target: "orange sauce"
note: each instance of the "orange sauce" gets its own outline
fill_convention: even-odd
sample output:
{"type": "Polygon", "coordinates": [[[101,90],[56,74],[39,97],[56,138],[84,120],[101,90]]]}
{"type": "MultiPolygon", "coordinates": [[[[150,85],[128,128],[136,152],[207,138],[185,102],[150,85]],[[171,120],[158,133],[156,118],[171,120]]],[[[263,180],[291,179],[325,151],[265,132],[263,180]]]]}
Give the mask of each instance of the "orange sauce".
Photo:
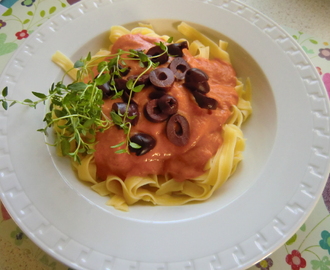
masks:
{"type": "MultiPolygon", "coordinates": [[[[217,59],[194,58],[185,48],[184,53],[184,59],[193,67],[199,68],[208,74],[209,78],[210,92],[206,95],[217,100],[219,105],[216,110],[209,110],[200,108],[189,90],[184,87],[180,81],[176,81],[173,86],[167,93],[173,96],[178,100],[179,108],[178,113],[182,115],[188,120],[190,127],[190,138],[188,144],[180,147],[173,144],[167,139],[165,130],[166,122],[158,123],[152,123],[146,119],[143,112],[144,106],[147,102],[149,93],[156,90],[151,86],[134,95],[134,100],[139,106],[140,119],[137,125],[132,127],[131,135],[138,132],[146,133],[156,138],[156,146],[150,151],[141,157],[134,154],[115,154],[116,149],[110,147],[126,140],[123,130],[113,127],[97,135],[98,144],[96,145],[95,160],[97,168],[97,176],[104,181],[108,175],[115,175],[123,179],[129,176],[146,176],[152,174],[162,175],[169,174],[177,181],[193,178],[202,174],[206,163],[214,155],[222,143],[221,130],[223,125],[231,114],[231,106],[238,103],[238,95],[235,90],[236,82],[236,74],[231,65],[217,59]]],[[[160,40],[140,35],[125,35],[118,39],[112,48],[112,53],[116,53],[119,48],[124,50],[135,49],[147,50],[160,40]]],[[[142,73],[142,69],[138,65],[137,61],[126,61],[127,65],[131,67],[129,75],[142,73]]],[[[121,99],[111,100],[105,100],[103,107],[104,114],[109,115],[113,102],[121,102],[121,99]]]]}

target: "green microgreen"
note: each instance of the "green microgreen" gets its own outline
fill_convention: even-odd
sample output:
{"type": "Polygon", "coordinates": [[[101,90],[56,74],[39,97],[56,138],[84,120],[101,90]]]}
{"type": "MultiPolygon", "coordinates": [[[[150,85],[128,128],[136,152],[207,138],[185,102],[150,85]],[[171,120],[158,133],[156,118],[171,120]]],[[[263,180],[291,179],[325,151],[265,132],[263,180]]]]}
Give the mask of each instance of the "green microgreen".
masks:
{"type": "MultiPolygon", "coordinates": [[[[119,148],[115,153],[129,153],[129,147],[137,149],[142,146],[130,141],[131,123],[127,120],[132,120],[135,116],[129,116],[128,111],[132,98],[133,93],[137,93],[143,90],[144,85],[137,85],[138,79],[151,70],[157,67],[159,63],[153,63],[152,58],[161,56],[147,56],[142,50],[131,50],[127,51],[119,50],[118,53],[106,56],[94,57],[92,59],[91,53],[75,62],[73,68],[77,69],[77,76],[76,80],[66,86],[63,82],[69,71],[65,73],[61,81],[52,84],[47,94],[36,92],[31,93],[39,100],[33,101],[29,98],[22,101],[7,99],[8,93],[8,86],[1,91],[2,97],[0,101],[5,110],[17,103],[31,107],[36,108],[37,104],[48,102],[49,106],[49,110],[45,115],[43,121],[46,123],[44,128],[37,130],[47,135],[47,129],[53,126],[56,134],[54,146],[59,147],[63,155],[70,156],[76,161],[80,163],[81,155],[90,154],[95,151],[96,137],[96,133],[104,131],[113,125],[116,125],[122,129],[125,135],[125,140],[111,147],[112,148],[119,148]],[[116,89],[115,78],[117,78],[129,68],[126,63],[127,60],[134,60],[139,61],[139,65],[145,69],[133,80],[128,80],[126,86],[129,92],[126,109],[125,113],[116,112],[112,110],[109,116],[105,115],[102,110],[103,100],[103,93],[99,86],[109,82],[110,88],[113,93],[112,100],[122,96],[124,91],[116,89]]],[[[167,47],[162,41],[155,44],[161,47],[163,51],[161,54],[167,53],[167,47]]]]}

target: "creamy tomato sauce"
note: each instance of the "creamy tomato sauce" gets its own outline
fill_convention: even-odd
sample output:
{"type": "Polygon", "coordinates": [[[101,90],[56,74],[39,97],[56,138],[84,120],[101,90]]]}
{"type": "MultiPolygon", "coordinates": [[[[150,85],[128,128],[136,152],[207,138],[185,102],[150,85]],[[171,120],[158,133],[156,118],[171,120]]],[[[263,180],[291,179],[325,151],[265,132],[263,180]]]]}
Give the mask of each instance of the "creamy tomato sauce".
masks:
{"type": "MultiPolygon", "coordinates": [[[[222,143],[221,132],[222,127],[230,115],[232,105],[236,105],[238,101],[238,95],[235,90],[236,82],[236,74],[231,65],[217,59],[194,58],[185,48],[183,57],[191,66],[202,70],[208,74],[209,78],[210,91],[206,96],[216,99],[219,105],[216,110],[208,110],[199,107],[190,91],[183,86],[183,82],[177,80],[167,93],[177,99],[179,106],[178,113],[182,115],[188,120],[190,127],[190,140],[185,146],[176,146],[167,139],[165,128],[167,122],[153,123],[146,119],[143,112],[144,106],[148,101],[148,96],[151,91],[157,91],[151,86],[134,95],[134,100],[139,106],[140,117],[137,125],[132,127],[131,136],[139,132],[147,133],[156,139],[156,146],[150,151],[144,155],[138,156],[134,154],[115,154],[116,149],[110,147],[126,140],[123,130],[113,127],[97,135],[98,144],[96,145],[95,160],[97,168],[97,176],[104,181],[108,175],[115,175],[123,179],[130,176],[145,176],[153,174],[160,175],[170,174],[177,181],[193,178],[203,174],[203,170],[208,160],[214,155],[222,143]]],[[[133,49],[140,49],[147,50],[160,40],[142,35],[126,35],[119,38],[111,49],[114,54],[120,49],[126,50],[133,49]]],[[[136,61],[126,61],[127,65],[132,69],[128,75],[140,74],[142,70],[136,61]]],[[[104,114],[109,115],[113,102],[122,102],[122,99],[107,99],[103,106],[104,114]]],[[[168,63],[163,65],[167,67],[168,63]]]]}

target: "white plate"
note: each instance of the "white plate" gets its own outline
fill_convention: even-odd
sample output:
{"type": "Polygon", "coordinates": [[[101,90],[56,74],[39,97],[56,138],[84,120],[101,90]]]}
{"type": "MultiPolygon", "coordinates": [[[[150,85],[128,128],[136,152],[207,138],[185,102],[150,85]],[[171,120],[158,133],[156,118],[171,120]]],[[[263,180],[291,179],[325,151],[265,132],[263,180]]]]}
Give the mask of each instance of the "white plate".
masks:
{"type": "Polygon", "coordinates": [[[104,205],[107,199],[99,196],[77,180],[71,170],[67,159],[56,157],[53,149],[46,146],[43,135],[35,131],[42,126],[44,107],[39,105],[36,110],[16,105],[7,112],[0,110],[0,184],[1,198],[9,212],[20,227],[35,243],[57,259],[75,269],[148,270],[172,270],[243,269],[249,267],[281,246],[304,222],[315,205],[322,191],[329,172],[329,106],[326,92],[311,62],[301,49],[289,35],[275,23],[253,9],[236,1],[162,0],[84,1],[65,10],[45,23],[18,49],[1,76],[0,87],[9,86],[11,99],[31,98],[31,91],[47,92],[50,85],[61,78],[62,72],[49,59],[57,49],[76,60],[90,51],[94,52],[106,43],[108,29],[113,24],[126,25],[140,21],[151,21],[159,33],[171,34],[174,29],[173,25],[181,21],[193,22],[201,30],[211,36],[229,41],[229,51],[234,66],[239,76],[251,78],[253,85],[253,115],[244,125],[247,147],[244,160],[233,177],[208,202],[174,207],[133,206],[128,214],[104,205]]]}

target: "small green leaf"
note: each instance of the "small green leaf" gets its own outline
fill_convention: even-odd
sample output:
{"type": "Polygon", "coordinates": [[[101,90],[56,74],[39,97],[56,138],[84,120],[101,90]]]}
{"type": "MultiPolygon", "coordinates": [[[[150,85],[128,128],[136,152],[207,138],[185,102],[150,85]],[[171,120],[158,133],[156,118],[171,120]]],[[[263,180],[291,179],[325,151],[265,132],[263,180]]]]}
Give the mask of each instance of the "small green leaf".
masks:
{"type": "MultiPolygon", "coordinates": [[[[62,129],[68,128],[66,127],[68,126],[59,125],[57,125],[57,128],[62,129]]],[[[71,140],[72,140],[72,139],[71,138],[71,140]]]]}
{"type": "Polygon", "coordinates": [[[149,61],[149,57],[145,54],[140,52],[138,54],[139,58],[142,63],[147,62],[149,61]]]}
{"type": "Polygon", "coordinates": [[[10,9],[6,9],[8,10],[1,15],[3,16],[10,16],[11,15],[13,10],[11,9],[13,8],[8,8],[10,9]]]}
{"type": "Polygon", "coordinates": [[[119,125],[121,125],[123,120],[122,119],[116,112],[112,110],[110,113],[110,115],[114,123],[114,124],[119,125]]]}
{"type": "Polygon", "coordinates": [[[314,44],[318,44],[318,42],[317,41],[313,39],[309,39],[310,42],[314,44]]]}
{"type": "Polygon", "coordinates": [[[297,234],[294,234],[286,243],[286,245],[291,245],[295,242],[297,238],[297,234]]]}
{"type": "Polygon", "coordinates": [[[86,61],[90,61],[92,57],[91,52],[89,52],[86,58],[86,61]]]}
{"type": "Polygon", "coordinates": [[[109,64],[105,61],[100,62],[98,65],[98,69],[97,67],[98,72],[102,72],[107,66],[109,64]]]}
{"type": "Polygon", "coordinates": [[[35,14],[31,11],[29,11],[28,10],[27,15],[32,16],[35,14]]]}
{"type": "Polygon", "coordinates": [[[49,10],[49,14],[51,14],[55,12],[56,11],[56,7],[54,6],[52,6],[49,10]]]}
{"type": "Polygon", "coordinates": [[[165,50],[167,49],[165,44],[163,42],[159,42],[158,45],[163,51],[167,51],[165,50]]]}
{"type": "Polygon", "coordinates": [[[298,37],[295,35],[292,36],[292,37],[297,40],[298,40],[298,37]]]}
{"type": "Polygon", "coordinates": [[[305,46],[302,46],[303,50],[308,54],[314,54],[314,53],[313,49],[309,49],[305,46]]]}
{"type": "Polygon", "coordinates": [[[11,102],[10,107],[17,103],[17,101],[12,101],[12,104],[11,102]]]}
{"type": "Polygon", "coordinates": [[[127,153],[127,150],[125,149],[121,149],[114,152],[117,154],[120,154],[127,153]]]}
{"type": "Polygon", "coordinates": [[[131,90],[136,93],[141,92],[145,85],[143,84],[136,86],[131,90]]]}
{"type": "Polygon", "coordinates": [[[173,37],[170,37],[167,41],[167,43],[172,43],[173,41],[173,37]]]}
{"type": "Polygon", "coordinates": [[[113,58],[109,60],[111,61],[108,62],[108,69],[111,70],[112,68],[113,67],[117,65],[117,58],[113,58]]]}
{"type": "Polygon", "coordinates": [[[40,16],[43,18],[45,16],[46,12],[43,10],[40,11],[40,16]]]}
{"type": "Polygon", "coordinates": [[[8,105],[7,101],[3,100],[2,101],[2,106],[6,111],[8,109],[8,105]]]}
{"type": "Polygon", "coordinates": [[[305,232],[306,230],[306,224],[303,224],[300,228],[301,231],[305,232]]]}
{"type": "Polygon", "coordinates": [[[117,148],[125,144],[125,141],[122,142],[116,145],[112,146],[109,147],[111,148],[117,148]]]}
{"type": "Polygon", "coordinates": [[[73,83],[69,85],[68,84],[68,89],[74,91],[81,91],[86,89],[87,86],[88,85],[83,82],[75,82],[77,83],[73,83]]]}
{"type": "Polygon", "coordinates": [[[329,269],[328,267],[324,268],[322,268],[322,263],[323,265],[322,261],[312,260],[311,259],[312,269],[315,270],[316,270],[320,268],[322,270],[329,269]]]}
{"type": "Polygon", "coordinates": [[[99,77],[95,79],[96,86],[97,85],[102,85],[109,81],[110,79],[110,75],[108,73],[104,73],[106,74],[103,74],[99,77]]]}
{"type": "Polygon", "coordinates": [[[86,128],[87,128],[91,127],[95,122],[95,119],[89,119],[82,125],[86,128]]]}
{"type": "Polygon", "coordinates": [[[30,19],[27,19],[23,21],[23,24],[26,24],[30,22],[30,19]]]}
{"type": "Polygon", "coordinates": [[[84,66],[84,62],[80,60],[76,61],[74,64],[74,68],[79,68],[84,66]]]}
{"type": "Polygon", "coordinates": [[[129,144],[132,148],[136,149],[140,149],[142,147],[138,144],[133,142],[130,142],[129,144]]]}
{"type": "Polygon", "coordinates": [[[47,135],[46,128],[44,129],[39,129],[36,131],[40,132],[45,133],[43,134],[47,135]]]}
{"type": "Polygon", "coordinates": [[[80,153],[85,153],[86,151],[86,149],[85,148],[81,148],[77,151],[80,153]]]}
{"type": "Polygon", "coordinates": [[[61,142],[61,150],[63,155],[65,156],[69,154],[70,148],[70,144],[68,140],[64,139],[61,142]]]}
{"type": "MultiPolygon", "coordinates": [[[[125,66],[126,64],[126,63],[122,58],[120,62],[122,66],[125,66]]],[[[127,67],[125,67],[125,68],[122,69],[127,70],[127,67]]],[[[119,70],[122,72],[125,72],[121,70],[119,70]]]]}
{"type": "Polygon", "coordinates": [[[27,103],[32,103],[34,102],[30,99],[26,99],[22,102],[27,103]]]}
{"type": "Polygon", "coordinates": [[[48,123],[50,123],[52,120],[52,114],[53,113],[49,112],[45,114],[43,121],[44,121],[48,123]]]}
{"type": "Polygon", "coordinates": [[[48,97],[45,95],[45,94],[37,92],[32,91],[32,94],[41,99],[44,99],[48,97]]]}
{"type": "Polygon", "coordinates": [[[2,96],[5,97],[8,95],[8,87],[6,86],[2,91],[2,96]]]}
{"type": "Polygon", "coordinates": [[[132,79],[131,79],[127,81],[126,85],[127,89],[131,90],[132,89],[134,84],[134,80],[132,79]]]}
{"type": "Polygon", "coordinates": [[[89,155],[95,152],[97,150],[93,149],[88,149],[87,151],[87,155],[88,153],[89,155]]]}

